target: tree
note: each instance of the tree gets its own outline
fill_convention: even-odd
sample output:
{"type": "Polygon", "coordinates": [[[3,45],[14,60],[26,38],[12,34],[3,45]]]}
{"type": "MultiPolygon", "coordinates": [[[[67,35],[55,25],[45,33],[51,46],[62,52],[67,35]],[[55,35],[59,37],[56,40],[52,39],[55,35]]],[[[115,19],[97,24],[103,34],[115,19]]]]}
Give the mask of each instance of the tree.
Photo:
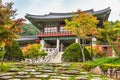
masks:
{"type": "Polygon", "coordinates": [[[65,29],[70,30],[71,30],[74,35],[76,35],[79,40],[79,44],[82,43],[81,46],[80,46],[83,58],[83,62],[85,62],[84,47],[85,49],[85,39],[88,38],[88,34],[89,35],[93,36],[97,33],[96,26],[98,23],[99,22],[96,17],[95,18],[92,14],[88,14],[79,10],[78,9],[78,14],[77,16],[74,12],[73,17],[69,22],[69,20],[65,20],[66,24],[65,29]],[[82,40],[80,40],[81,37],[82,40]]]}
{"type": "Polygon", "coordinates": [[[20,33],[20,36],[27,36],[36,35],[40,32],[39,31],[36,27],[31,24],[24,24],[23,26],[22,24],[21,30],[22,28],[22,33],[20,33]]]}
{"type": "Polygon", "coordinates": [[[13,40],[12,45],[13,46],[6,46],[5,48],[6,52],[4,56],[4,59],[11,60],[22,60],[23,58],[22,50],[21,50],[19,45],[17,41],[13,40]]]}
{"type": "Polygon", "coordinates": [[[3,46],[3,51],[4,49],[4,47],[7,45],[11,46],[12,44],[12,40],[16,39],[17,38],[19,37],[15,34],[22,32],[21,31],[20,26],[22,25],[25,20],[22,18],[15,19],[16,14],[16,10],[15,10],[12,8],[13,4],[12,2],[8,3],[4,4],[6,5],[0,4],[0,44],[5,44],[5,46],[3,46]]]}
{"type": "MultiPolygon", "coordinates": [[[[117,49],[115,45],[117,45],[115,44],[120,45],[120,21],[115,21],[114,23],[107,21],[105,21],[104,24],[104,28],[98,28],[98,38],[103,39],[104,39],[104,42],[109,45],[110,45],[115,52],[117,54],[113,54],[116,55],[120,55],[120,50],[119,52],[118,47],[117,49]]],[[[120,57],[120,56],[119,56],[119,57],[120,57]]]]}

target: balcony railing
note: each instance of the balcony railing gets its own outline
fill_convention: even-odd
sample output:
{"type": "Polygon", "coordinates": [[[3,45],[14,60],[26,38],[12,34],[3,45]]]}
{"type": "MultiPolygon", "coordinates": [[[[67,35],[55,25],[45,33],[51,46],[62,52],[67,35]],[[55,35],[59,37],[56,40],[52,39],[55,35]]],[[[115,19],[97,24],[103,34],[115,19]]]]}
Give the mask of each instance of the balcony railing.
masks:
{"type": "Polygon", "coordinates": [[[73,36],[72,31],[65,31],[63,32],[52,32],[40,33],[37,35],[40,37],[46,37],[59,36],[72,36],[72,34],[73,36]]]}

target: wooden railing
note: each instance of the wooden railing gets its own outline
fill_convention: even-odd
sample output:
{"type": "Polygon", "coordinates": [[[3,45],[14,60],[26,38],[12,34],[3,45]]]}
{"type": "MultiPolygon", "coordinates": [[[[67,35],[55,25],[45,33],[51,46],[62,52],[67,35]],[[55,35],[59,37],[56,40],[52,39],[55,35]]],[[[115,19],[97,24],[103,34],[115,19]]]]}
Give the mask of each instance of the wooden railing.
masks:
{"type": "Polygon", "coordinates": [[[38,34],[39,37],[43,37],[54,36],[69,36],[73,35],[72,32],[73,31],[65,31],[63,32],[53,32],[41,33],[38,34]]]}

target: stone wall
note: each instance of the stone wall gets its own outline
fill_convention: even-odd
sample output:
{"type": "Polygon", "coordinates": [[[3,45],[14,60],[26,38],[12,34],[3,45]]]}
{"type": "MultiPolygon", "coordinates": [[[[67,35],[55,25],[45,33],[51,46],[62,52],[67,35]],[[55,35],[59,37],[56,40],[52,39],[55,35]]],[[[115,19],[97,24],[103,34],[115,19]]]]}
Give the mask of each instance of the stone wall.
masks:
{"type": "Polygon", "coordinates": [[[90,72],[97,74],[106,76],[110,78],[117,79],[115,80],[120,80],[120,70],[114,69],[109,69],[106,71],[102,71],[102,70],[98,65],[97,67],[90,70],[90,72]]]}

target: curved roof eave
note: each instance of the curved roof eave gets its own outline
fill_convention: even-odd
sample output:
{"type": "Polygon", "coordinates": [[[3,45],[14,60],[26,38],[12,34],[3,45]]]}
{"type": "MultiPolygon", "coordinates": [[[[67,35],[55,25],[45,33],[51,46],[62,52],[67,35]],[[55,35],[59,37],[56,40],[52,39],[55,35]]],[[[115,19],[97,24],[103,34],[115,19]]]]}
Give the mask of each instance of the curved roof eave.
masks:
{"type": "MultiPolygon", "coordinates": [[[[30,20],[30,19],[39,20],[51,20],[62,19],[71,18],[73,16],[72,13],[48,13],[50,14],[40,15],[36,15],[26,14],[25,17],[30,20]]],[[[110,14],[111,10],[109,6],[108,8],[102,9],[104,10],[94,11],[93,9],[85,11],[83,11],[89,13],[87,14],[92,13],[94,15],[104,14],[102,13],[106,14],[110,14]]],[[[76,12],[76,14],[77,14],[77,13],[76,12]]]]}

